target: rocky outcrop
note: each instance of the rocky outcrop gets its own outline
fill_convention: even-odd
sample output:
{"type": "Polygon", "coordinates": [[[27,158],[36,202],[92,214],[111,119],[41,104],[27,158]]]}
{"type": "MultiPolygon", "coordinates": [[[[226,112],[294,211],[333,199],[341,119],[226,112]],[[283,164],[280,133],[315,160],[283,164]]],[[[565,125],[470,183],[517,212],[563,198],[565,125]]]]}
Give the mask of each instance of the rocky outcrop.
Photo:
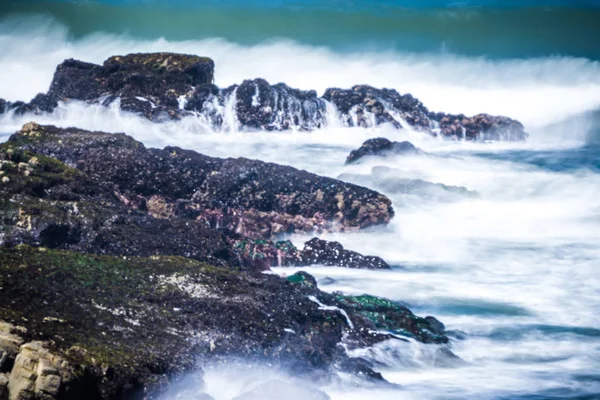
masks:
{"type": "Polygon", "coordinates": [[[278,84],[271,86],[265,79],[245,80],[241,85],[232,87],[226,90],[234,92],[236,101],[236,114],[238,122],[244,127],[252,129],[265,130],[279,130],[296,129],[311,130],[323,127],[326,123],[326,102],[318,97],[315,91],[303,91],[291,88],[284,84],[278,84]]]}
{"type": "Polygon", "coordinates": [[[410,95],[400,95],[397,91],[390,89],[378,89],[364,85],[359,85],[347,90],[339,89],[327,89],[323,98],[332,103],[337,107],[345,124],[353,126],[369,127],[386,123],[400,129],[405,125],[434,135],[457,140],[505,140],[516,141],[525,140],[528,136],[520,122],[503,116],[493,116],[486,114],[479,114],[473,117],[431,112],[419,101],[410,95]]]}
{"type": "Polygon", "coordinates": [[[40,94],[28,104],[21,102],[0,104],[0,114],[4,110],[13,110],[17,113],[38,113],[54,111],[60,101],[76,100],[105,105],[117,102],[122,110],[137,113],[155,122],[194,116],[211,129],[282,130],[290,129],[307,130],[321,128],[334,119],[347,126],[370,127],[382,124],[389,124],[398,129],[409,127],[430,134],[454,139],[477,140],[523,140],[528,136],[522,124],[507,117],[482,114],[471,117],[431,112],[417,99],[409,94],[402,95],[391,89],[379,89],[364,85],[355,86],[350,89],[330,88],[320,99],[314,91],[304,91],[292,88],[282,83],[272,85],[263,79],[246,80],[241,84],[222,89],[213,84],[214,64],[211,59],[198,56],[168,53],[151,53],[113,56],[100,65],[69,59],[58,66],[49,90],[46,94],[40,94]]]}
{"type": "Polygon", "coordinates": [[[332,368],[374,379],[382,379],[368,363],[348,356],[344,350],[362,347],[401,335],[427,343],[446,343],[448,339],[436,320],[417,317],[400,304],[369,296],[348,297],[338,293],[328,294],[318,290],[313,277],[301,272],[286,278],[213,266],[181,257],[155,256],[150,258],[98,256],[60,250],[22,246],[12,249],[0,248],[1,296],[0,320],[22,325],[18,334],[9,332],[15,339],[9,340],[8,361],[11,370],[8,383],[11,399],[19,399],[35,393],[39,399],[53,399],[58,389],[61,399],[89,399],[135,398],[143,392],[147,398],[155,398],[167,385],[168,379],[195,367],[197,358],[211,360],[234,356],[266,360],[296,374],[325,378],[332,368]]]}
{"type": "MultiPolygon", "coordinates": [[[[28,124],[3,146],[6,161],[14,165],[21,163],[21,168],[36,172],[36,166],[28,162],[31,157],[22,153],[27,152],[55,158],[69,165],[61,168],[70,168],[83,173],[90,179],[102,184],[105,190],[112,190],[121,203],[133,209],[144,211],[156,217],[176,216],[203,222],[208,227],[227,228],[244,236],[266,238],[278,233],[357,229],[388,222],[394,216],[390,200],[374,191],[285,166],[245,159],[220,159],[173,147],[162,149],[148,149],[128,136],[28,124]]],[[[40,186],[37,195],[43,198],[47,190],[40,186]]]]}
{"type": "MultiPolygon", "coordinates": [[[[0,147],[0,199],[3,228],[0,243],[6,246],[24,244],[99,254],[136,256],[177,255],[217,265],[232,265],[267,269],[274,265],[308,265],[313,256],[307,257],[289,242],[275,243],[268,239],[281,232],[351,229],[389,221],[393,213],[388,199],[370,190],[289,168],[243,159],[222,160],[179,149],[159,150],[147,148],[127,136],[42,126],[30,123],[0,147]]],[[[328,265],[372,268],[383,263],[372,263],[374,259],[344,250],[346,257],[328,257],[328,265]]]]}
{"type": "Polygon", "coordinates": [[[351,152],[346,160],[346,164],[354,163],[364,157],[369,156],[405,155],[415,156],[416,155],[425,155],[425,153],[407,141],[399,142],[393,142],[385,138],[376,138],[374,139],[370,139],[364,142],[361,147],[351,152]]]}
{"type": "Polygon", "coordinates": [[[378,89],[365,85],[358,85],[350,89],[331,88],[326,90],[323,98],[335,105],[341,114],[342,121],[349,126],[371,127],[379,124],[388,123],[401,130],[403,121],[416,128],[426,130],[430,128],[430,121],[428,117],[428,110],[416,99],[409,94],[401,95],[393,89],[378,89]]]}
{"type": "Polygon", "coordinates": [[[76,100],[104,104],[108,104],[116,100],[120,101],[120,105],[123,110],[139,113],[152,120],[161,121],[166,119],[179,118],[184,114],[184,100],[191,95],[195,87],[212,83],[214,78],[214,64],[211,59],[190,55],[167,53],[152,53],[148,54],[132,54],[124,56],[115,56],[107,59],[102,66],[71,59],[65,61],[57,67],[48,93],[39,95],[29,104],[16,103],[12,105],[17,113],[34,112],[48,112],[56,107],[58,101],[76,100]]]}

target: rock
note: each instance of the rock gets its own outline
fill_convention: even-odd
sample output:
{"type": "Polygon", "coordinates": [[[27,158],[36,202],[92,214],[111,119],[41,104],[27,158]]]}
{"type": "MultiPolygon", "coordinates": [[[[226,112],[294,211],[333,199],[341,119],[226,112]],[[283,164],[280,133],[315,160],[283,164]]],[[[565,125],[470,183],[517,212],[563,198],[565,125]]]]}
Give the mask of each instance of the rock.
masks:
{"type": "Polygon", "coordinates": [[[278,380],[271,380],[257,386],[257,387],[248,392],[233,398],[232,400],[278,400],[284,398],[288,400],[330,400],[330,397],[323,391],[313,388],[308,387],[304,384],[294,383],[278,380]]]}
{"type": "Polygon", "coordinates": [[[6,112],[9,108],[10,106],[10,102],[8,102],[4,99],[0,98],[0,114],[2,114],[6,112]]]}
{"type": "Polygon", "coordinates": [[[180,100],[190,95],[196,86],[212,83],[214,78],[214,63],[211,59],[190,55],[167,53],[149,53],[147,54],[131,54],[124,56],[113,56],[106,60],[102,66],[74,60],[67,60],[57,67],[48,95],[49,101],[65,101],[69,99],[107,104],[119,98],[122,109],[139,113],[152,120],[178,118],[185,114],[180,100]]]}
{"type": "MultiPolygon", "coordinates": [[[[10,138],[7,147],[53,157],[74,167],[106,188],[113,187],[122,203],[141,210],[149,210],[154,215],[174,215],[203,222],[208,226],[226,228],[245,236],[256,238],[265,238],[281,233],[358,229],[389,222],[393,214],[390,200],[374,191],[285,166],[246,159],[220,159],[173,147],[162,149],[148,149],[128,136],[36,125],[35,127],[25,127],[10,138]]],[[[65,200],[76,201],[77,194],[61,194],[65,200]]],[[[46,196],[45,189],[39,188],[41,197],[46,196]]]]}
{"type": "Polygon", "coordinates": [[[405,155],[409,155],[412,156],[425,155],[425,153],[407,141],[399,142],[393,142],[384,138],[376,138],[374,139],[370,139],[364,142],[359,149],[352,151],[346,160],[346,164],[356,163],[360,159],[367,156],[405,155]]]}
{"type": "Polygon", "coordinates": [[[381,258],[373,256],[364,256],[358,253],[344,249],[340,243],[336,242],[329,242],[318,238],[314,238],[305,243],[304,249],[301,253],[301,262],[305,265],[312,265],[316,264],[328,266],[336,266],[352,268],[371,269],[390,269],[389,265],[381,258]]]}
{"type": "Polygon", "coordinates": [[[402,129],[402,121],[406,121],[410,125],[419,129],[427,130],[430,126],[427,109],[416,99],[409,94],[404,96],[392,89],[378,89],[365,85],[358,85],[346,90],[337,88],[327,89],[323,98],[335,105],[341,114],[342,120],[348,126],[370,127],[384,123],[388,123],[397,128],[402,129]]]}
{"type": "Polygon", "coordinates": [[[469,118],[462,115],[453,115],[442,113],[430,113],[431,120],[436,122],[439,126],[440,133],[444,136],[457,140],[461,139],[468,140],[493,140],[516,141],[521,141],[526,139],[528,135],[524,130],[524,126],[518,121],[502,116],[493,116],[486,114],[479,114],[469,118]]]}
{"type": "Polygon", "coordinates": [[[264,360],[298,375],[319,373],[323,377],[331,367],[377,379],[378,375],[366,364],[349,360],[345,350],[367,346],[393,337],[376,331],[385,329],[396,335],[406,335],[427,343],[447,343],[444,333],[434,334],[429,321],[416,316],[400,304],[370,296],[348,296],[321,292],[314,284],[314,278],[304,273],[302,279],[283,279],[277,276],[217,267],[181,257],[157,256],[148,258],[101,256],[58,250],[20,246],[12,249],[0,248],[0,270],[3,288],[0,292],[0,321],[20,321],[26,329],[25,340],[14,362],[9,381],[10,394],[47,393],[50,397],[57,386],[66,399],[91,398],[105,399],[131,397],[143,392],[153,398],[167,388],[166,377],[175,377],[195,367],[197,359],[207,361],[230,357],[264,360]],[[52,349],[44,344],[51,339],[52,349]],[[57,321],[48,321],[50,315],[57,321]]]}
{"type": "Polygon", "coordinates": [[[435,136],[439,135],[453,139],[478,140],[524,140],[528,136],[522,124],[507,117],[482,114],[471,117],[431,112],[417,99],[409,94],[401,95],[393,89],[379,89],[364,85],[355,86],[350,89],[329,88],[320,99],[313,90],[305,91],[292,88],[283,83],[271,85],[264,79],[246,80],[240,84],[221,89],[214,85],[214,62],[208,58],[191,55],[168,53],[149,53],[113,56],[100,65],[69,59],[58,65],[48,93],[39,95],[29,103],[19,102],[9,103],[0,99],[0,113],[13,108],[18,114],[50,112],[55,109],[60,101],[78,100],[106,106],[118,100],[122,110],[136,113],[158,123],[193,115],[212,129],[283,130],[310,130],[324,127],[330,118],[337,118],[334,107],[338,112],[342,123],[348,126],[370,127],[382,124],[389,124],[398,129],[409,127],[435,136]]]}
{"type": "Polygon", "coordinates": [[[419,101],[410,95],[400,95],[397,91],[389,89],[377,89],[363,84],[346,90],[336,88],[327,90],[323,98],[336,106],[340,112],[344,123],[349,126],[371,127],[379,124],[388,123],[401,130],[404,123],[414,129],[423,131],[435,136],[439,134],[445,137],[457,140],[501,140],[518,141],[525,140],[528,136],[520,122],[503,116],[493,116],[486,114],[479,114],[470,118],[463,115],[459,115],[431,112],[419,101]]]}
{"type": "Polygon", "coordinates": [[[284,84],[270,85],[265,79],[245,80],[240,86],[234,88],[236,99],[236,115],[242,126],[253,129],[270,130],[302,129],[309,130],[323,127],[326,122],[326,104],[323,100],[318,98],[315,91],[303,91],[291,88],[284,84]]]}
{"type": "Polygon", "coordinates": [[[461,186],[454,186],[438,183],[434,183],[420,179],[409,178],[410,174],[406,174],[398,170],[386,167],[373,167],[370,174],[353,174],[347,173],[339,175],[338,179],[373,188],[389,194],[417,196],[423,199],[437,201],[451,202],[463,200],[466,198],[478,198],[480,194],[461,186]]]}
{"type": "Polygon", "coordinates": [[[67,382],[71,380],[75,371],[65,359],[51,352],[40,342],[31,342],[22,346],[19,353],[16,358],[8,381],[9,400],[47,399],[54,399],[58,397],[59,392],[67,382]]]}

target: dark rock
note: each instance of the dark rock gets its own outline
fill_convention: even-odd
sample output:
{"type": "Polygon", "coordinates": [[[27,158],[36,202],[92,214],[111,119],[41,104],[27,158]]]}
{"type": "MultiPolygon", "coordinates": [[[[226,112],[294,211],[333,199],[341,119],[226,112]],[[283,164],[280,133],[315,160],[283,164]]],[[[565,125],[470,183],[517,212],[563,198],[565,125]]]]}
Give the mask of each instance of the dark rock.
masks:
{"type": "MultiPolygon", "coordinates": [[[[49,360],[55,377],[40,381],[40,386],[60,394],[61,399],[155,398],[170,385],[168,380],[196,367],[197,358],[207,361],[230,357],[264,360],[299,374],[327,376],[331,368],[373,379],[381,378],[367,363],[349,360],[345,350],[368,346],[401,334],[429,343],[447,343],[444,332],[427,330],[431,323],[396,303],[372,297],[349,297],[321,292],[312,276],[301,272],[285,279],[256,272],[279,259],[292,262],[296,250],[291,243],[248,238],[228,229],[215,229],[207,222],[205,208],[209,203],[214,211],[226,201],[226,194],[236,194],[226,206],[243,212],[245,206],[269,209],[246,183],[256,177],[242,174],[238,188],[226,176],[222,195],[216,182],[206,183],[207,176],[223,169],[224,161],[177,149],[160,150],[148,149],[126,136],[42,126],[30,122],[0,147],[0,305],[0,375],[11,368],[8,388],[23,388],[30,396],[38,389],[37,372],[29,370],[32,365],[45,365],[42,359],[49,360]],[[191,200],[200,188],[211,188],[201,200],[191,200]],[[5,330],[3,321],[14,328],[5,330]]],[[[269,184],[262,192],[263,201],[271,189],[284,187],[277,182],[281,169],[269,164],[261,179],[269,184]]],[[[301,174],[299,180],[311,182],[322,178],[287,168],[283,177],[295,189],[294,174],[301,174]]],[[[360,198],[362,189],[346,185],[344,195],[360,198]]],[[[305,207],[291,198],[287,204],[302,213],[305,207]]],[[[296,197],[301,197],[304,187],[300,185],[296,197]]],[[[253,164],[260,172],[261,164],[253,164]]]]}
{"type": "Polygon", "coordinates": [[[406,125],[429,134],[455,139],[478,140],[524,140],[528,136],[521,123],[506,117],[480,114],[470,118],[464,116],[430,112],[420,101],[409,94],[403,95],[392,89],[378,89],[362,84],[349,89],[330,88],[320,99],[315,92],[293,89],[282,83],[271,85],[263,79],[246,80],[242,84],[220,89],[213,84],[214,64],[211,59],[190,55],[167,53],[151,53],[113,56],[100,65],[69,59],[58,66],[48,93],[39,95],[30,103],[17,102],[4,104],[4,109],[15,109],[20,113],[42,113],[55,109],[59,101],[76,100],[105,105],[118,101],[123,110],[136,113],[156,122],[160,122],[194,115],[213,129],[283,130],[287,129],[310,130],[326,126],[328,118],[338,118],[326,111],[328,102],[337,108],[343,123],[348,126],[370,127],[387,123],[399,129],[406,125]]]}
{"type": "Polygon", "coordinates": [[[381,258],[373,256],[364,256],[353,251],[345,250],[341,244],[337,242],[329,242],[318,238],[314,238],[305,243],[304,248],[300,254],[302,264],[307,265],[311,265],[316,264],[328,266],[338,266],[351,268],[372,269],[390,269],[389,265],[381,258]]]}
{"type": "Polygon", "coordinates": [[[390,89],[378,89],[365,85],[358,85],[348,89],[328,88],[322,98],[334,104],[340,112],[344,123],[349,126],[369,127],[385,123],[389,123],[395,127],[401,129],[403,120],[414,127],[427,130],[430,126],[427,109],[416,99],[409,94],[401,96],[397,91],[390,89]]]}
{"type": "Polygon", "coordinates": [[[213,83],[214,63],[211,59],[196,56],[170,53],[150,53],[148,54],[132,54],[124,56],[114,56],[105,61],[102,66],[74,60],[67,60],[57,67],[48,95],[51,101],[77,100],[107,104],[119,97],[123,110],[139,113],[153,120],[160,120],[164,118],[178,118],[184,114],[183,105],[180,101],[190,95],[196,86],[213,83]]]}
{"type": "Polygon", "coordinates": [[[431,112],[419,101],[410,95],[400,95],[397,91],[389,89],[378,89],[364,85],[360,85],[348,90],[338,89],[328,89],[323,98],[335,105],[341,113],[343,121],[346,125],[368,127],[385,123],[389,123],[395,127],[401,129],[403,121],[413,128],[435,135],[440,134],[445,137],[454,139],[477,140],[505,140],[516,141],[525,140],[528,136],[520,122],[503,116],[492,116],[485,114],[479,114],[470,118],[460,115],[431,112]]]}
{"type": "Polygon", "coordinates": [[[377,138],[373,139],[370,139],[364,142],[359,149],[352,151],[346,159],[346,164],[350,164],[356,162],[360,159],[367,156],[384,156],[393,154],[394,155],[424,155],[425,153],[407,141],[399,142],[393,142],[385,138],[377,138]]]}
{"type": "Polygon", "coordinates": [[[443,136],[458,140],[458,139],[473,140],[492,140],[521,141],[526,139],[528,135],[524,130],[524,126],[518,121],[502,116],[493,116],[486,114],[479,114],[469,118],[462,115],[453,115],[442,113],[430,113],[430,118],[438,124],[440,132],[443,136]]]}
{"type": "Polygon", "coordinates": [[[323,127],[326,121],[326,104],[323,100],[318,98],[315,91],[303,91],[291,88],[284,84],[270,85],[265,79],[245,80],[234,92],[236,97],[236,115],[242,126],[252,129],[271,130],[301,129],[310,130],[323,127]]]}
{"type": "Polygon", "coordinates": [[[28,113],[32,113],[37,115],[45,112],[49,113],[53,111],[58,105],[57,101],[53,98],[45,94],[39,93],[30,103],[24,104],[15,104],[11,105],[11,109],[15,109],[15,113],[20,115],[28,113]]]}
{"type": "Polygon", "coordinates": [[[4,99],[0,98],[0,114],[2,114],[9,110],[10,103],[4,99]]]}
{"type": "Polygon", "coordinates": [[[21,326],[18,331],[19,340],[26,343],[38,343],[52,353],[68,362],[69,371],[60,371],[65,377],[60,384],[64,399],[90,398],[94,399],[129,398],[142,393],[152,399],[166,388],[166,377],[179,375],[195,367],[195,359],[210,360],[233,356],[261,360],[290,369],[295,376],[320,371],[323,376],[331,367],[375,379],[380,378],[366,362],[348,359],[343,346],[353,349],[393,337],[372,332],[385,329],[396,335],[408,335],[426,343],[447,343],[444,333],[434,334],[428,321],[415,315],[399,304],[370,296],[347,297],[340,294],[327,294],[299,280],[216,267],[180,257],[157,256],[149,258],[96,256],[66,251],[22,246],[13,249],[0,248],[0,279],[3,289],[0,293],[0,320],[21,326]]]}
{"type": "Polygon", "coordinates": [[[266,238],[279,233],[322,231],[338,229],[357,229],[389,222],[393,214],[390,200],[374,191],[285,166],[245,159],[218,159],[170,146],[162,150],[145,148],[142,144],[123,134],[112,134],[29,124],[9,139],[8,146],[53,157],[83,172],[95,180],[114,186],[122,202],[159,217],[180,216],[192,216],[212,227],[227,228],[248,237],[266,238]]]}

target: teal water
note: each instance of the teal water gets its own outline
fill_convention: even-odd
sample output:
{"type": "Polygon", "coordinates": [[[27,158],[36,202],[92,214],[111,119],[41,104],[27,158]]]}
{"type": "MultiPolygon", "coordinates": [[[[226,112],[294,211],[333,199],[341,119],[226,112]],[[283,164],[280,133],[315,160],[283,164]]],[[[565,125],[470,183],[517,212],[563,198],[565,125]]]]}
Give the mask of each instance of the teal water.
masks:
{"type": "Polygon", "coordinates": [[[600,46],[596,43],[600,33],[600,3],[596,1],[476,1],[371,1],[193,1],[189,0],[169,1],[54,1],[8,0],[0,4],[0,20],[39,14],[51,17],[66,26],[75,38],[96,32],[123,33],[142,38],[165,38],[169,40],[194,40],[217,37],[248,45],[278,38],[286,38],[313,45],[326,46],[345,51],[368,50],[427,52],[447,52],[466,55],[496,58],[514,57],[571,56],[600,60],[600,46]]]}

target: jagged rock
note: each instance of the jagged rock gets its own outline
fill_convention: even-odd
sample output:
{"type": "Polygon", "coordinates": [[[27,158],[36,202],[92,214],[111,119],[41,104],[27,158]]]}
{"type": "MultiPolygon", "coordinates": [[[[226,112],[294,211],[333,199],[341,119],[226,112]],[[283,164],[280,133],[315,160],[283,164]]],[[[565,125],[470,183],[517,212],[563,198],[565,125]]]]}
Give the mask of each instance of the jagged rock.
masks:
{"type": "Polygon", "coordinates": [[[442,113],[430,113],[430,118],[434,121],[438,123],[440,132],[443,136],[455,139],[478,140],[492,140],[521,141],[526,139],[529,135],[524,131],[524,127],[520,122],[504,116],[493,116],[486,114],[479,114],[469,118],[463,115],[453,115],[442,113]]]}
{"type": "Polygon", "coordinates": [[[322,98],[317,97],[316,92],[293,89],[283,83],[271,85],[264,79],[245,80],[242,84],[220,89],[213,84],[214,64],[210,58],[170,53],[150,53],[113,56],[100,65],[69,59],[58,66],[47,94],[40,94],[28,104],[21,102],[9,103],[0,101],[0,109],[15,109],[16,113],[38,113],[53,111],[60,101],[76,100],[105,105],[118,101],[121,109],[136,113],[157,122],[194,115],[211,129],[283,130],[288,129],[309,130],[324,127],[330,118],[335,118],[335,112],[328,113],[328,103],[336,107],[343,124],[350,126],[371,127],[385,122],[401,130],[405,125],[430,134],[456,139],[479,140],[524,140],[528,136],[522,124],[507,117],[482,114],[469,118],[465,116],[431,112],[417,99],[410,94],[402,95],[391,89],[377,89],[363,84],[347,89],[332,88],[327,90],[322,98]]]}
{"type": "Polygon", "coordinates": [[[16,328],[11,324],[0,321],[0,373],[10,372],[12,368],[12,362],[19,351],[20,346],[23,344],[23,340],[20,336],[16,334],[16,328]]]}
{"type": "MultiPolygon", "coordinates": [[[[390,200],[374,191],[285,166],[246,159],[220,159],[173,147],[162,149],[148,149],[127,135],[85,131],[71,128],[63,129],[49,126],[29,125],[10,138],[4,148],[19,152],[27,151],[53,157],[70,165],[106,187],[114,187],[123,203],[146,211],[150,202],[150,211],[200,220],[213,227],[224,227],[248,237],[267,238],[276,233],[357,229],[389,222],[393,214],[390,200]]],[[[44,197],[45,189],[38,187],[39,197],[44,197]]],[[[14,161],[21,162],[18,156],[11,156],[14,161]]]]}
{"type": "Polygon", "coordinates": [[[479,114],[470,118],[460,115],[431,112],[419,101],[410,95],[400,95],[397,91],[389,89],[378,89],[364,85],[359,85],[347,90],[339,89],[328,89],[323,98],[336,106],[340,112],[344,123],[350,126],[370,127],[384,123],[389,123],[395,127],[401,129],[404,122],[414,129],[422,130],[433,135],[441,134],[442,136],[454,139],[477,140],[507,140],[516,141],[525,140],[528,136],[520,122],[503,116],[493,116],[486,114],[479,114]]]}
{"type": "Polygon", "coordinates": [[[323,98],[335,105],[341,114],[343,122],[349,126],[370,127],[384,123],[389,123],[398,128],[402,129],[402,120],[415,127],[427,129],[431,126],[428,116],[428,110],[416,99],[409,94],[401,95],[393,89],[378,89],[365,85],[358,85],[346,90],[337,88],[327,89],[323,98]]]}
{"type": "Polygon", "coordinates": [[[291,88],[284,84],[270,85],[265,79],[256,79],[254,80],[247,80],[234,89],[236,100],[236,115],[241,125],[252,129],[273,130],[300,129],[310,130],[323,127],[326,122],[326,103],[318,97],[315,91],[303,91],[291,88]]]}
{"type": "Polygon", "coordinates": [[[359,149],[353,150],[346,159],[346,164],[356,163],[360,159],[367,156],[384,156],[393,154],[394,155],[424,155],[425,153],[407,141],[399,142],[393,142],[385,138],[373,138],[375,139],[370,139],[364,142],[359,149]]]}
{"type": "Polygon", "coordinates": [[[11,393],[52,392],[58,386],[65,399],[94,398],[103,399],[132,397],[143,392],[150,399],[168,387],[165,376],[176,376],[195,367],[197,358],[207,361],[230,357],[257,358],[288,369],[294,374],[306,374],[325,377],[331,367],[377,379],[381,377],[359,359],[349,359],[344,348],[353,349],[390,339],[391,335],[376,332],[386,330],[396,335],[405,335],[427,343],[446,343],[448,339],[438,326],[413,314],[405,307],[391,301],[370,296],[348,296],[319,292],[311,275],[300,273],[284,279],[277,276],[216,267],[181,257],[154,256],[149,258],[97,256],[59,250],[21,246],[12,249],[0,248],[0,273],[3,289],[0,293],[0,320],[22,323],[26,329],[23,338],[27,341],[14,362],[9,385],[11,393]],[[52,339],[52,350],[38,341],[52,339]]]}
{"type": "Polygon", "coordinates": [[[414,179],[409,177],[410,175],[398,170],[386,167],[373,167],[370,174],[357,174],[345,173],[338,176],[339,179],[361,185],[371,187],[389,194],[407,194],[437,201],[458,201],[468,198],[475,198],[479,197],[479,193],[470,190],[464,187],[447,185],[439,183],[434,183],[420,179],[414,179]]]}
{"type": "Polygon", "coordinates": [[[372,256],[364,256],[353,251],[345,250],[341,244],[337,242],[330,242],[318,238],[314,238],[304,244],[304,248],[300,254],[302,264],[307,265],[311,265],[316,264],[328,266],[338,266],[351,268],[372,269],[390,269],[389,265],[380,257],[372,256]]]}
{"type": "Polygon", "coordinates": [[[10,102],[9,102],[4,99],[0,98],[0,114],[2,114],[6,112],[9,108],[10,106],[10,102]]]}
{"type": "Polygon", "coordinates": [[[139,113],[152,120],[161,120],[180,117],[184,113],[182,101],[193,92],[195,86],[212,83],[214,74],[214,63],[211,59],[190,55],[167,53],[151,53],[147,54],[131,54],[124,56],[113,56],[106,60],[102,66],[71,59],[65,61],[57,67],[53,80],[47,95],[40,95],[30,104],[19,107],[20,111],[49,111],[56,107],[57,101],[76,100],[106,104],[118,99],[123,110],[139,113]]]}

